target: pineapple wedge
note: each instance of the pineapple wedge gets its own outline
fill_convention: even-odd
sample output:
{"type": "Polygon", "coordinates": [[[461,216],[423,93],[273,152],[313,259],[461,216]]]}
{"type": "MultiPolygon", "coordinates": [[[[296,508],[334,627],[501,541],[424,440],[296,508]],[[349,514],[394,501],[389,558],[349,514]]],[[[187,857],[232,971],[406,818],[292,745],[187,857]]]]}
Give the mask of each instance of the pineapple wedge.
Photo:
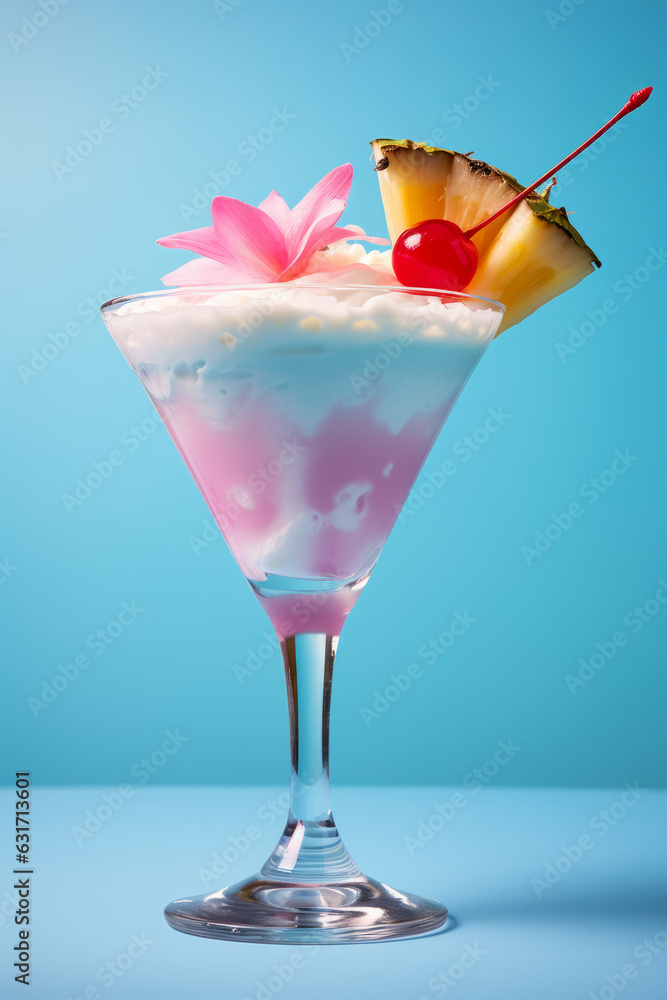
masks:
{"type": "MultiPolygon", "coordinates": [[[[544,192],[531,194],[472,238],[479,252],[479,267],[465,293],[497,299],[507,307],[499,333],[519,322],[542,305],[577,283],[602,264],[570,223],[564,208],[555,208],[548,203],[548,187],[544,192]]],[[[371,143],[390,237],[393,243],[404,230],[428,219],[443,218],[458,224],[465,233],[507,203],[523,188],[514,177],[470,156],[406,140],[377,139],[371,143]]]]}

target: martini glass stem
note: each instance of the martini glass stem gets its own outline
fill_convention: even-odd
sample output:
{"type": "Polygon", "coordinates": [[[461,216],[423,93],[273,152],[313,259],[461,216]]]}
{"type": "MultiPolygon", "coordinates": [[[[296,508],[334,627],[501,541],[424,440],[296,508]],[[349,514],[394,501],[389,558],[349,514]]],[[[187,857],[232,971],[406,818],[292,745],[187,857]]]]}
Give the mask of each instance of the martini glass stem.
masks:
{"type": "Polygon", "coordinates": [[[331,882],[357,876],[361,873],[344,846],[332,815],[329,791],[329,723],[332,675],[338,637],[319,633],[301,633],[284,640],[281,645],[285,669],[290,723],[291,777],[289,814],[283,834],[274,852],[262,869],[262,876],[286,881],[331,882]]]}
{"type": "Polygon", "coordinates": [[[290,720],[291,786],[291,813],[294,818],[306,822],[326,822],[332,819],[329,788],[329,729],[331,690],[335,655],[338,638],[317,633],[307,633],[286,639],[281,646],[285,669],[290,720]]]}

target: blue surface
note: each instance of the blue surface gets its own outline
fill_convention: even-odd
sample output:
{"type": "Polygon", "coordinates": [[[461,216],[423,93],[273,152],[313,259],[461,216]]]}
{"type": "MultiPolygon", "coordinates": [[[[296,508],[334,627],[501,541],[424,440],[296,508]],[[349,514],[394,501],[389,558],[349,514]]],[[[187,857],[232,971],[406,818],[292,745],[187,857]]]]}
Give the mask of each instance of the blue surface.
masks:
{"type": "MultiPolygon", "coordinates": [[[[608,977],[613,981],[629,963],[636,972],[620,993],[632,1000],[660,1000],[667,982],[667,900],[664,850],[659,846],[667,819],[667,793],[639,790],[622,804],[623,789],[563,790],[487,789],[477,793],[459,787],[467,803],[418,849],[407,839],[444,808],[458,789],[423,787],[337,789],[336,816],[352,854],[365,871],[397,887],[432,895],[446,903],[453,917],[445,933],[419,940],[372,945],[307,947],[229,943],[194,938],[170,930],[161,914],[170,899],[209,890],[256,871],[275,844],[284,812],[273,805],[281,789],[265,788],[151,788],[136,792],[93,835],[77,844],[74,834],[117,788],[33,789],[34,833],[32,1000],[74,1000],[97,987],[100,1000],[113,985],[113,997],[140,1000],[267,1000],[266,989],[294,999],[372,996],[415,1000],[450,995],[441,991],[448,975],[452,994],[461,1000],[610,1000],[608,977]],[[588,836],[591,845],[568,867],[563,850],[576,857],[573,844],[588,836]],[[113,972],[118,956],[124,956],[135,935],[134,961],[120,958],[122,977],[113,972]],[[549,864],[561,867],[546,890],[539,885],[549,864]],[[241,839],[253,823],[262,831],[246,850],[241,839]],[[217,855],[231,860],[223,875],[210,875],[217,855]],[[271,979],[283,969],[284,991],[271,979]],[[461,978],[460,956],[466,955],[468,967],[461,978]]],[[[4,998],[23,997],[24,986],[12,983],[8,961],[17,931],[6,919],[8,874],[3,873],[0,930],[4,998]]],[[[0,795],[0,825],[3,844],[9,841],[10,793],[0,795]]]]}
{"type": "Polygon", "coordinates": [[[171,0],[68,3],[48,17],[34,0],[6,0],[1,12],[3,111],[1,254],[3,278],[4,525],[0,570],[5,660],[1,699],[12,713],[1,734],[17,764],[43,783],[120,783],[179,726],[191,741],[150,776],[151,783],[279,782],[287,775],[287,726],[281,665],[275,649],[242,686],[233,669],[266,648],[268,624],[221,541],[210,533],[210,516],[162,427],[96,314],[96,304],[115,292],[148,290],[188,255],[155,247],[155,238],[208,221],[196,194],[235,159],[243,168],[223,190],[255,204],[275,186],[292,204],[332,166],[351,159],[357,173],[346,219],[378,234],[386,231],[367,143],[375,135],[414,136],[474,152],[529,182],[609,118],[636,88],[653,83],[656,92],[615,137],[563,174],[557,196],[605,264],[602,270],[492,345],[431,456],[425,476],[453,456],[458,472],[421,505],[418,492],[343,634],[334,693],[332,767],[339,781],[457,783],[510,736],[523,749],[495,779],[502,785],[664,784],[665,605],[656,603],[637,621],[632,609],[652,600],[667,572],[664,523],[664,270],[637,270],[664,245],[667,219],[655,169],[665,158],[665,8],[648,0],[605,3],[404,3],[381,30],[364,28],[373,6],[344,0],[333,5],[252,0],[219,5],[171,0]],[[446,629],[456,611],[477,619],[465,637],[431,665],[418,651],[446,629]],[[118,448],[124,462],[70,513],[62,498],[118,448]],[[424,675],[377,719],[361,714],[414,661],[424,675]],[[584,512],[541,556],[521,554],[574,501],[584,512]],[[90,661],[46,708],[29,708],[66,666],[86,653],[90,661]],[[87,638],[117,619],[124,602],[142,607],[110,644],[91,648],[87,638]],[[628,449],[628,467],[595,501],[587,484],[628,449]],[[615,654],[582,686],[567,686],[599,644],[615,654]],[[249,143],[275,116],[286,108],[284,127],[254,156],[249,143]],[[94,129],[90,154],[66,164],[67,150],[94,129]],[[507,414],[496,434],[482,431],[489,407],[507,414]],[[478,433],[475,452],[460,442],[478,433]],[[52,357],[37,371],[44,344],[52,357]],[[608,645],[619,630],[627,642],[608,645]]]}

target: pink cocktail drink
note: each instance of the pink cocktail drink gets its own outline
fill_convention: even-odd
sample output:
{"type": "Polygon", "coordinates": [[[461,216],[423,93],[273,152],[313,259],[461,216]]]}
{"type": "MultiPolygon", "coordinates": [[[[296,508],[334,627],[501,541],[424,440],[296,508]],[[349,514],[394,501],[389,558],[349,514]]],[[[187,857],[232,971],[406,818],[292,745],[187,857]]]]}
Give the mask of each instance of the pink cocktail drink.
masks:
{"type": "Polygon", "coordinates": [[[151,397],[197,483],[236,560],[260,598],[281,639],[298,631],[337,634],[374,564],[432,444],[462,388],[498,326],[499,312],[480,301],[437,295],[418,295],[396,290],[294,286],[289,288],[183,291],[120,302],[106,320],[151,397]]]}

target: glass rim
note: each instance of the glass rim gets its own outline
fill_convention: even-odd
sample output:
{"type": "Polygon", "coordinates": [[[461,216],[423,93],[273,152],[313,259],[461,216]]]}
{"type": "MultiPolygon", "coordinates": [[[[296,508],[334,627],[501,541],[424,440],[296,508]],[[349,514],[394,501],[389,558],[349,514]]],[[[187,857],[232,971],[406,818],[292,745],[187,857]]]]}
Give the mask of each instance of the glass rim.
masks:
{"type": "Polygon", "coordinates": [[[258,283],[212,284],[159,289],[154,291],[134,293],[115,297],[104,302],[99,308],[102,315],[108,310],[123,303],[149,299],[203,292],[218,294],[225,291],[280,291],[283,285],[285,290],[297,289],[310,290],[315,289],[320,290],[369,291],[401,293],[442,297],[446,296],[454,300],[481,303],[499,310],[504,314],[507,306],[497,300],[487,297],[449,290],[415,286],[374,285],[347,283],[311,283],[275,282],[273,283],[258,283]]]}

